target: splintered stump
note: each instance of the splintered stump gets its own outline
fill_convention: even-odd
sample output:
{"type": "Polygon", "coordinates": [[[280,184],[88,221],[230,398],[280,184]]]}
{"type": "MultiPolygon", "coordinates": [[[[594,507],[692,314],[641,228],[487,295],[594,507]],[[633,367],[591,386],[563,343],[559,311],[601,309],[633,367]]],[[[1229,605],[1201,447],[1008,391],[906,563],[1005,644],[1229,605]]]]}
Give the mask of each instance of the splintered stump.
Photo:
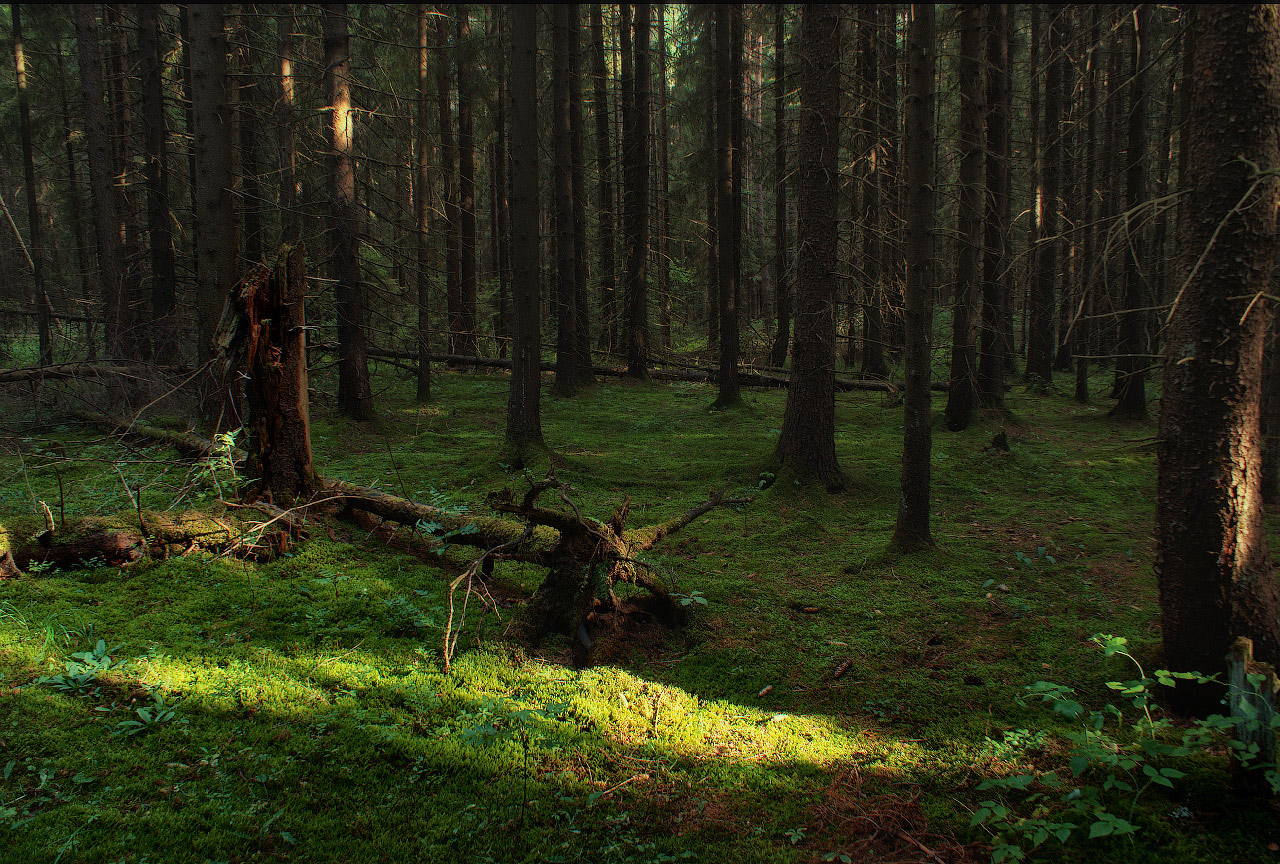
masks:
{"type": "Polygon", "coordinates": [[[619,583],[631,584],[650,592],[642,611],[667,628],[684,620],[684,611],[672,593],[672,585],[636,557],[717,506],[748,503],[750,499],[726,498],[723,489],[712,494],[707,501],[664,523],[628,530],[629,501],[624,501],[605,523],[582,515],[568,494],[568,487],[550,475],[535,484],[518,500],[511,489],[491,494],[487,502],[497,512],[518,517],[521,521],[454,514],[374,490],[339,482],[329,483],[327,493],[341,498],[344,504],[411,527],[433,522],[452,534],[449,542],[484,550],[471,566],[475,572],[488,572],[496,561],[519,561],[545,567],[549,572],[528,605],[523,623],[525,639],[533,646],[552,634],[564,635],[588,648],[621,606],[614,590],[619,583]],[[556,491],[564,509],[539,505],[538,498],[551,491],[556,491]]]}

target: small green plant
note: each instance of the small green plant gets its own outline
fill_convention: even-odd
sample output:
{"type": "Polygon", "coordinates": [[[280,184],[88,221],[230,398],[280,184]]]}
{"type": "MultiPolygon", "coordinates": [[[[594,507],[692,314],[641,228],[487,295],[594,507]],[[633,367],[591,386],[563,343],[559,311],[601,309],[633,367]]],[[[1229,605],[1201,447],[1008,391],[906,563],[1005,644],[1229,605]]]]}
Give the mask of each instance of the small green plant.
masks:
{"type": "Polygon", "coordinates": [[[836,851],[832,851],[825,854],[822,859],[823,862],[842,862],[842,864],[852,864],[852,857],[847,853],[836,851]]]}
{"type": "Polygon", "coordinates": [[[802,826],[786,830],[785,835],[791,845],[796,845],[806,839],[806,829],[802,826]]]}
{"type": "Polygon", "coordinates": [[[671,596],[679,600],[681,606],[689,606],[694,604],[703,605],[708,605],[708,601],[701,591],[694,590],[687,594],[673,593],[671,596]]]}
{"type": "Polygon", "coordinates": [[[224,500],[224,482],[233,494],[241,480],[235,466],[236,439],[243,430],[237,429],[231,431],[219,433],[214,436],[212,448],[203,463],[207,478],[213,488],[218,499],[224,500]]]}
{"type": "Polygon", "coordinates": [[[73,653],[67,662],[63,673],[52,676],[43,676],[37,679],[35,683],[50,686],[57,690],[77,696],[94,696],[99,690],[98,683],[101,674],[120,667],[122,662],[114,660],[103,639],[99,639],[92,650],[73,653]]]}
{"type": "Polygon", "coordinates": [[[153,702],[151,706],[136,708],[136,719],[122,721],[116,724],[112,731],[113,735],[133,736],[145,732],[154,730],[176,721],[185,723],[185,720],[178,721],[176,710],[179,703],[166,701],[162,693],[157,691],[153,693],[153,702]]]}

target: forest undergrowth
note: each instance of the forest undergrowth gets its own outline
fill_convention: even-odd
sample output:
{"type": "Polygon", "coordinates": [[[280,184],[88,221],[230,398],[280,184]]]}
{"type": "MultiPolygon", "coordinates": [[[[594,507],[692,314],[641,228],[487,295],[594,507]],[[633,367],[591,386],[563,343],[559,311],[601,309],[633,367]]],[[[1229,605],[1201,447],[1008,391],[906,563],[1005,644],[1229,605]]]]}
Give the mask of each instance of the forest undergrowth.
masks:
{"type": "MultiPolygon", "coordinates": [[[[508,623],[543,575],[532,566],[498,564],[489,589],[503,618],[470,614],[450,673],[440,657],[449,583],[469,559],[455,547],[415,556],[388,546],[380,535],[337,522],[268,564],[199,552],[117,568],[45,569],[0,583],[0,860],[18,862],[513,861],[667,862],[986,861],[994,855],[1054,861],[1261,861],[1279,858],[1274,806],[1234,794],[1222,743],[1163,762],[1177,782],[1147,784],[1138,797],[1107,788],[1104,809],[1137,829],[1098,837],[1086,821],[1032,849],[1033,836],[1001,834],[984,801],[1010,808],[1010,818],[1066,819],[1030,788],[978,789],[986,781],[1056,773],[1069,788],[1103,783],[1097,765],[1073,776],[1068,736],[1080,724],[1027,696],[1037,680],[1070,686],[1081,705],[1130,707],[1106,682],[1133,678],[1124,658],[1107,656],[1089,638],[1100,631],[1127,637],[1127,650],[1149,670],[1158,664],[1158,612],[1153,562],[1154,427],[1117,424],[1057,393],[1009,392],[1011,415],[953,434],[934,424],[934,551],[904,558],[886,554],[897,508],[902,409],[881,393],[839,394],[836,447],[849,487],[838,495],[767,482],[786,394],[752,391],[740,410],[709,412],[716,391],[705,385],[632,385],[609,381],[573,398],[543,400],[543,429],[579,509],[602,519],[628,494],[636,525],[674,517],[725,484],[752,504],[714,510],[649,555],[646,562],[676,584],[691,621],[679,630],[638,629],[589,668],[574,668],[566,642],[525,650],[502,639],[508,623]],[[989,446],[1004,429],[1010,453],[989,446]]],[[[529,482],[500,461],[507,380],[503,375],[439,374],[433,404],[415,405],[408,383],[380,376],[379,422],[361,426],[314,409],[315,464],[322,475],[483,514],[485,493],[529,482]]],[[[57,519],[172,507],[213,509],[236,490],[232,473],[68,422],[41,436],[4,440],[0,461],[0,516],[12,544],[37,527],[32,505],[43,500],[57,519]]]]}

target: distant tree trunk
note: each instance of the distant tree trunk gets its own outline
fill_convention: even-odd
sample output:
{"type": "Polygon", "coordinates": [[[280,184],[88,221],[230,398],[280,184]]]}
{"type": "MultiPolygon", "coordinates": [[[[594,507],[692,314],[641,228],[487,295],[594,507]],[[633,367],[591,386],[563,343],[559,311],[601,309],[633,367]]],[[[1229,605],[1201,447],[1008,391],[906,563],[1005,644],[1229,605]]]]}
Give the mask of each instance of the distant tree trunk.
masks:
{"type": "Polygon", "coordinates": [[[323,19],[323,40],[327,89],[331,116],[327,128],[330,150],[330,229],[339,348],[339,372],[338,405],[340,411],[356,421],[372,417],[373,409],[365,342],[365,300],[359,264],[359,216],[355,186],[354,110],[352,105],[347,4],[325,4],[323,19]]]}
{"type": "Polygon", "coordinates": [[[552,27],[553,57],[552,82],[553,115],[552,122],[553,152],[553,207],[556,243],[556,317],[557,327],[555,391],[559,396],[572,396],[577,389],[577,363],[575,237],[572,207],[572,170],[569,83],[569,4],[552,4],[553,23],[552,27]]]}
{"type": "Polygon", "coordinates": [[[1061,30],[1060,43],[1064,46],[1054,61],[1059,65],[1060,102],[1061,108],[1059,158],[1059,217],[1061,236],[1058,242],[1060,260],[1058,278],[1058,319],[1053,366],[1056,371],[1070,371],[1073,338],[1071,324],[1074,302],[1079,295],[1075,277],[1078,260],[1076,255],[1077,229],[1079,222],[1078,204],[1080,195],[1077,166],[1076,139],[1079,110],[1075,96],[1076,79],[1074,63],[1068,53],[1075,40],[1073,29],[1076,6],[1068,5],[1061,9],[1058,19],[1061,30]]]}
{"type": "MultiPolygon", "coordinates": [[[[881,36],[885,28],[881,16],[897,14],[876,4],[864,7],[867,16],[863,23],[875,31],[870,45],[872,56],[863,60],[874,79],[874,99],[869,100],[874,106],[871,178],[865,191],[864,217],[869,237],[865,255],[867,273],[863,310],[863,346],[861,375],[887,379],[889,372],[885,357],[884,307],[886,294],[885,282],[891,278],[892,270],[886,263],[886,249],[892,245],[887,235],[887,224],[890,220],[892,208],[883,205],[894,188],[887,171],[890,142],[895,130],[886,129],[894,112],[887,103],[888,94],[887,79],[896,75],[896,70],[887,72],[881,36]]],[[[873,116],[869,106],[868,117],[873,116]]]]}
{"type": "Polygon", "coordinates": [[[277,135],[278,161],[280,173],[279,196],[282,241],[286,244],[297,244],[301,235],[301,224],[298,210],[297,179],[295,163],[294,70],[295,52],[293,38],[296,23],[291,6],[282,3],[277,19],[280,65],[279,81],[280,91],[277,103],[277,135]]]}
{"type": "Polygon", "coordinates": [[[441,180],[441,197],[443,216],[442,230],[445,249],[445,277],[448,332],[448,353],[459,355],[463,353],[462,291],[460,269],[460,225],[457,192],[455,184],[457,162],[453,134],[453,115],[451,101],[451,67],[449,51],[448,20],[444,5],[437,4],[436,30],[437,52],[436,92],[439,114],[440,157],[438,170],[441,180]]]}
{"type": "Polygon", "coordinates": [[[198,172],[196,158],[194,110],[193,90],[194,86],[194,75],[192,67],[192,49],[190,27],[190,4],[180,4],[179,9],[179,26],[183,57],[182,66],[182,85],[185,104],[184,113],[185,130],[191,140],[187,155],[187,190],[191,221],[189,225],[190,265],[195,282],[199,286],[199,238],[195,228],[195,215],[198,199],[198,172]]]}
{"type": "Polygon", "coordinates": [[[115,44],[107,54],[107,117],[109,126],[111,162],[114,180],[112,187],[119,233],[123,308],[123,349],[129,357],[145,359],[150,347],[140,331],[138,318],[144,301],[142,290],[142,274],[138,214],[134,196],[135,176],[135,145],[133,101],[131,91],[134,55],[130,47],[123,6],[119,4],[103,4],[103,23],[115,44]]]}
{"type": "Polygon", "coordinates": [[[19,113],[19,131],[22,149],[29,235],[37,318],[39,360],[41,365],[51,365],[53,361],[51,320],[52,311],[44,275],[44,253],[34,169],[33,146],[25,65],[21,9],[20,4],[11,4],[12,39],[19,113]]]}
{"type": "Polygon", "coordinates": [[[152,4],[137,4],[141,75],[141,86],[148,209],[148,231],[150,244],[152,325],[155,358],[158,363],[173,364],[178,356],[178,322],[175,314],[176,278],[168,192],[167,124],[163,89],[164,53],[161,41],[160,6],[152,4]]]}
{"type": "Polygon", "coordinates": [[[720,350],[716,407],[725,408],[741,403],[738,375],[739,345],[737,286],[740,278],[740,203],[735,195],[735,176],[739,170],[735,164],[740,155],[734,129],[742,110],[740,78],[735,82],[735,72],[741,68],[741,43],[733,38],[736,29],[741,29],[734,18],[741,15],[741,8],[734,4],[718,4],[716,8],[716,116],[717,211],[719,338],[720,350]]]}
{"type": "MultiPolygon", "coordinates": [[[[1143,420],[1147,418],[1145,383],[1147,361],[1145,332],[1146,314],[1142,310],[1149,302],[1142,265],[1146,263],[1145,244],[1141,228],[1126,226],[1123,248],[1124,295],[1119,334],[1117,368],[1120,373],[1118,402],[1109,414],[1114,417],[1143,420]]],[[[1131,41],[1131,105],[1128,117],[1128,143],[1126,160],[1125,209],[1130,212],[1146,200],[1148,183],[1148,150],[1147,121],[1149,101],[1148,74],[1145,67],[1149,64],[1151,4],[1139,4],[1132,18],[1131,41]]]]}
{"type": "Polygon", "coordinates": [[[420,403],[431,400],[430,347],[430,290],[429,269],[431,264],[429,227],[431,210],[429,193],[430,185],[427,154],[430,146],[427,119],[430,106],[428,86],[430,66],[430,46],[428,36],[428,8],[426,4],[417,4],[418,65],[415,126],[415,176],[414,183],[415,233],[417,265],[415,277],[417,316],[416,342],[418,358],[415,396],[420,403]]]}
{"type": "Polygon", "coordinates": [[[802,481],[814,479],[830,491],[844,486],[835,453],[835,363],[837,251],[837,186],[831,181],[838,173],[840,113],[840,7],[834,4],[806,4],[802,11],[800,52],[801,104],[797,174],[798,204],[798,270],[796,284],[796,329],[792,352],[791,378],[777,454],[779,461],[802,481]]]}
{"type": "Polygon", "coordinates": [[[257,126],[260,121],[258,89],[253,70],[255,52],[250,42],[250,32],[243,11],[236,11],[231,29],[236,43],[233,50],[234,106],[234,134],[237,142],[236,153],[239,163],[237,172],[240,185],[243,257],[250,266],[264,262],[264,245],[262,221],[262,194],[259,182],[259,150],[257,126]]]}
{"type": "Polygon", "coordinates": [[[671,313],[672,309],[670,275],[670,221],[669,146],[670,130],[668,122],[666,19],[667,4],[659,4],[657,33],[658,49],[657,87],[658,103],[657,133],[658,137],[658,216],[659,220],[657,258],[658,274],[659,326],[661,347],[668,352],[671,348],[671,313]]]}
{"type": "Polygon", "coordinates": [[[496,129],[493,185],[497,203],[496,225],[497,229],[495,241],[498,250],[499,290],[496,331],[499,337],[499,357],[506,358],[512,333],[510,298],[511,290],[511,246],[509,194],[507,115],[507,68],[508,52],[505,45],[507,20],[505,14],[497,14],[495,25],[499,43],[496,61],[498,65],[495,122],[496,129]]]}
{"type": "Polygon", "coordinates": [[[478,356],[477,322],[478,312],[475,182],[475,140],[473,132],[470,45],[470,27],[468,7],[464,4],[457,4],[456,9],[456,44],[459,201],[458,211],[460,268],[459,321],[461,335],[458,353],[467,356],[478,356]]]}
{"type": "Polygon", "coordinates": [[[528,448],[543,444],[540,421],[539,258],[539,169],[537,123],[537,32],[539,7],[535,4],[510,6],[511,26],[510,90],[511,94],[513,327],[512,357],[513,363],[507,411],[506,442],[513,458],[523,461],[528,448]]]}
{"type": "MultiPolygon", "coordinates": [[[[77,175],[76,160],[73,142],[73,133],[66,84],[67,78],[63,56],[63,46],[60,41],[56,49],[58,86],[63,132],[63,141],[68,182],[67,195],[80,277],[80,295],[86,303],[95,295],[93,271],[89,258],[83,215],[83,208],[77,175]]],[[[95,334],[95,316],[89,314],[84,317],[88,360],[96,359],[97,349],[95,334]]]]}
{"type": "Polygon", "coordinates": [[[585,147],[584,134],[581,47],[581,21],[579,4],[570,4],[568,33],[570,142],[571,164],[571,199],[574,240],[575,341],[577,380],[578,385],[589,386],[596,383],[592,368],[590,313],[588,285],[587,233],[586,218],[587,196],[585,174],[585,147]]]}
{"type": "Polygon", "coordinates": [[[624,209],[626,220],[625,238],[628,244],[626,271],[627,340],[627,376],[647,380],[649,329],[648,318],[647,265],[649,253],[650,218],[649,185],[650,72],[650,4],[635,4],[633,52],[634,70],[632,85],[633,106],[629,112],[630,134],[626,135],[627,193],[624,209]]]}
{"type": "Polygon", "coordinates": [[[1063,49],[1059,17],[1063,12],[1060,8],[1049,11],[1048,67],[1044,96],[1044,119],[1042,157],[1039,171],[1041,178],[1039,204],[1041,214],[1039,238],[1036,248],[1034,280],[1031,287],[1027,352],[1026,380],[1047,386],[1052,383],[1054,351],[1054,291],[1059,262],[1058,219],[1059,198],[1061,81],[1062,66],[1056,58],[1063,49]]]}
{"type": "Polygon", "coordinates": [[[1081,298],[1078,317],[1074,326],[1074,344],[1076,348],[1076,364],[1075,399],[1082,404],[1089,401],[1089,354],[1091,343],[1093,297],[1095,286],[1097,224],[1099,212],[1096,190],[1097,164],[1098,72],[1101,16],[1099,5],[1092,6],[1089,42],[1090,48],[1086,77],[1086,97],[1083,109],[1087,117],[1083,193],[1085,201],[1084,218],[1085,223],[1081,267],[1081,298]]]}
{"type": "Polygon", "coordinates": [[[935,211],[935,36],[935,10],[932,4],[914,4],[908,31],[907,125],[905,148],[907,207],[906,248],[907,278],[906,283],[904,433],[901,492],[896,526],[892,541],[893,547],[908,552],[933,544],[930,529],[930,343],[933,239],[935,211]]]}
{"type": "Polygon", "coordinates": [[[615,265],[615,220],[614,183],[611,150],[610,119],[601,4],[592,4],[591,13],[593,98],[593,116],[595,123],[596,158],[598,174],[598,279],[602,317],[599,346],[607,352],[616,352],[617,312],[615,265]]]}
{"type": "Polygon", "coordinates": [[[788,353],[791,327],[791,301],[788,270],[787,169],[785,28],[786,22],[786,5],[778,4],[775,8],[774,37],[774,79],[773,83],[774,111],[774,248],[773,252],[774,302],[777,322],[769,358],[770,366],[783,367],[788,353]]]}
{"type": "Polygon", "coordinates": [[[983,104],[981,7],[977,4],[964,4],[959,11],[961,32],[958,76],[960,96],[959,123],[959,197],[957,213],[951,365],[947,404],[945,409],[947,429],[959,432],[969,427],[978,399],[976,377],[976,353],[973,337],[973,318],[977,309],[983,236],[983,156],[982,123],[983,104]]]}
{"type": "MultiPolygon", "coordinates": [[[[719,191],[715,170],[707,172],[705,181],[707,253],[707,265],[706,296],[708,351],[715,354],[719,351],[720,336],[719,281],[718,195],[719,191]]],[[[714,154],[716,150],[716,124],[709,121],[706,125],[707,134],[705,144],[706,152],[714,154]]],[[[715,112],[713,91],[711,114],[715,112]]]]}
{"type": "MultiPolygon", "coordinates": [[[[189,12],[192,83],[191,90],[194,144],[198,169],[194,231],[197,238],[197,280],[196,303],[198,344],[197,359],[201,367],[213,359],[213,340],[226,297],[238,278],[236,228],[232,196],[232,154],[230,105],[226,64],[227,46],[222,5],[192,5],[189,12]]],[[[205,420],[217,419],[223,412],[227,398],[211,376],[207,385],[201,387],[200,412],[205,420]]]]}
{"type": "MultiPolygon", "coordinates": [[[[1196,42],[1184,225],[1179,250],[1185,286],[1171,314],[1172,333],[1167,342],[1158,440],[1157,561],[1165,660],[1170,670],[1223,673],[1226,654],[1236,636],[1253,638],[1260,662],[1280,663],[1280,592],[1273,574],[1259,497],[1261,392],[1263,346],[1272,314],[1272,302],[1261,295],[1271,290],[1280,189],[1274,174],[1280,170],[1280,68],[1275,47],[1280,41],[1280,9],[1273,5],[1191,6],[1189,28],[1196,42]]],[[[1222,690],[1185,682],[1172,693],[1175,708],[1200,715],[1218,711],[1222,690]]]]}

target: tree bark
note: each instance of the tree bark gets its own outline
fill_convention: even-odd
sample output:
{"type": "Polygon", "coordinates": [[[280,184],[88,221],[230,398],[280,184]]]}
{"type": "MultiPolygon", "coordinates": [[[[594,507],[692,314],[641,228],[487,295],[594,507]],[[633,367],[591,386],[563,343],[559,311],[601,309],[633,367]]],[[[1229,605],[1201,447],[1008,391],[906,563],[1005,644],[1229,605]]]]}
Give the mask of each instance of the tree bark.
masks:
{"type": "Polygon", "coordinates": [[[445,279],[449,353],[462,355],[463,340],[460,225],[456,180],[457,155],[454,141],[451,96],[452,87],[450,54],[447,49],[449,44],[448,19],[445,6],[437,3],[436,24],[437,65],[436,70],[436,93],[439,116],[440,152],[438,170],[441,179],[442,229],[445,252],[445,279]]]}
{"type": "Polygon", "coordinates": [[[279,93],[276,112],[278,161],[280,173],[279,196],[282,243],[295,245],[301,237],[301,224],[298,206],[295,136],[295,93],[294,64],[295,60],[294,35],[296,21],[290,5],[280,5],[277,19],[279,54],[279,93]]]}
{"type": "Polygon", "coordinates": [[[961,431],[969,427],[978,401],[973,321],[977,309],[983,236],[983,151],[982,132],[983,92],[981,42],[982,33],[981,8],[978,4],[964,4],[959,11],[961,32],[958,75],[960,96],[959,119],[959,195],[957,215],[950,385],[945,413],[947,428],[952,431],[961,431]]]}
{"type": "Polygon", "coordinates": [[[671,351],[672,306],[670,272],[670,193],[668,99],[667,77],[668,73],[668,62],[666,20],[667,4],[658,4],[657,9],[657,29],[658,55],[656,76],[658,107],[657,125],[658,207],[657,279],[660,344],[663,350],[671,351]]]}
{"type": "Polygon", "coordinates": [[[455,48],[457,79],[458,161],[459,198],[458,203],[459,249],[459,325],[461,333],[459,345],[461,355],[478,354],[477,322],[478,289],[477,272],[475,181],[475,138],[473,129],[472,104],[470,25],[468,7],[459,3],[456,7],[456,41],[455,48]]]}
{"type": "MultiPolygon", "coordinates": [[[[1280,168],[1280,9],[1269,4],[1190,8],[1190,27],[1196,41],[1184,224],[1179,249],[1184,283],[1171,314],[1172,333],[1167,343],[1158,442],[1157,561],[1165,660],[1172,671],[1224,672],[1226,654],[1236,636],[1253,638],[1261,661],[1280,662],[1280,595],[1272,570],[1260,499],[1260,413],[1263,346],[1272,314],[1271,301],[1262,296],[1271,286],[1280,191],[1275,174],[1280,168]]],[[[1180,684],[1171,696],[1177,709],[1202,715],[1218,710],[1221,689],[1180,684]]]]}
{"type": "Polygon", "coordinates": [[[740,7],[734,4],[718,4],[716,8],[716,129],[717,235],[719,331],[719,366],[717,408],[729,408],[741,402],[738,378],[739,343],[737,286],[740,278],[740,202],[735,194],[735,179],[739,172],[736,162],[740,156],[735,128],[742,110],[740,77],[735,77],[741,66],[741,40],[735,41],[734,36],[742,27],[735,19],[742,14],[740,7]]]}
{"type": "Polygon", "coordinates": [[[579,4],[571,4],[568,11],[569,97],[571,176],[571,203],[574,240],[574,282],[575,342],[577,385],[588,386],[596,384],[592,369],[590,310],[588,283],[589,279],[587,251],[587,195],[585,173],[585,151],[583,109],[581,42],[581,21],[579,4]]]}
{"type": "Polygon", "coordinates": [[[335,300],[340,348],[338,409],[354,420],[370,419],[373,411],[365,342],[365,299],[359,264],[359,219],[355,185],[355,112],[352,104],[348,21],[346,4],[326,4],[323,17],[323,40],[330,113],[327,129],[330,152],[329,178],[330,198],[330,243],[335,281],[335,300]]]}
{"type": "Polygon", "coordinates": [[[632,54],[634,65],[631,87],[632,105],[624,119],[626,185],[624,212],[626,227],[624,234],[627,244],[625,297],[628,376],[642,380],[647,378],[649,339],[647,278],[650,238],[649,150],[651,68],[650,63],[650,4],[635,4],[634,11],[632,54]]]}
{"type": "Polygon", "coordinates": [[[887,168],[890,131],[886,127],[890,120],[891,110],[887,103],[886,74],[893,76],[897,71],[886,73],[883,67],[882,32],[884,28],[881,18],[888,10],[878,5],[865,6],[866,17],[862,23],[873,33],[869,44],[870,56],[863,58],[864,67],[874,79],[866,81],[871,96],[867,107],[868,125],[872,129],[870,179],[865,190],[864,217],[868,235],[865,254],[867,275],[864,293],[861,373],[866,377],[887,378],[889,371],[885,358],[884,304],[886,295],[884,283],[891,272],[885,265],[887,211],[892,210],[883,205],[893,187],[887,175],[887,168]]]}
{"type": "MultiPolygon", "coordinates": [[[[1030,383],[1046,387],[1053,384],[1055,285],[1058,274],[1059,252],[1059,199],[1061,83],[1062,64],[1057,60],[1063,49],[1060,22],[1061,8],[1048,11],[1047,74],[1044,95],[1043,133],[1039,171],[1041,179],[1038,199],[1040,226],[1035,248],[1035,275],[1031,286],[1025,379],[1030,383]]],[[[1036,72],[1033,68],[1032,81],[1036,81],[1036,72]]]]}
{"type": "Polygon", "coordinates": [[[1099,110],[1098,95],[1098,73],[1101,18],[1100,6],[1092,6],[1089,41],[1090,47],[1086,75],[1086,95],[1083,109],[1087,116],[1085,153],[1082,192],[1085,200],[1080,289],[1081,293],[1078,316],[1073,326],[1073,335],[1076,355],[1075,400],[1083,404],[1089,401],[1089,351],[1091,344],[1093,299],[1095,291],[1096,255],[1098,231],[1097,225],[1099,210],[1096,191],[1097,119],[1099,110]]]}
{"type": "Polygon", "coordinates": [[[543,444],[540,421],[539,232],[539,169],[537,123],[537,4],[511,6],[511,40],[510,87],[511,97],[513,325],[512,372],[508,401],[506,441],[510,456],[522,465],[529,449],[543,444]]]}
{"type": "Polygon", "coordinates": [[[167,122],[163,93],[164,51],[161,42],[160,7],[153,4],[137,4],[141,85],[148,212],[148,229],[151,265],[151,304],[153,343],[156,363],[167,364],[176,362],[179,355],[178,342],[179,322],[175,313],[176,295],[176,276],[168,185],[167,122]]]}
{"type": "Polygon", "coordinates": [[[576,392],[578,374],[577,365],[575,237],[572,204],[572,169],[569,85],[569,4],[559,3],[552,6],[553,21],[552,25],[553,59],[552,79],[553,117],[552,127],[553,149],[553,206],[556,246],[556,320],[557,326],[555,392],[561,396],[571,396],[576,392]]]}
{"type": "Polygon", "coordinates": [[[932,251],[935,211],[934,131],[936,28],[934,7],[930,4],[913,5],[908,33],[907,128],[905,178],[907,196],[905,321],[906,385],[904,400],[904,436],[900,501],[892,546],[907,553],[932,544],[929,509],[931,476],[930,463],[931,446],[929,377],[932,300],[932,251]]]}
{"type": "Polygon", "coordinates": [[[12,43],[15,65],[15,82],[18,96],[19,130],[22,151],[30,244],[30,253],[37,320],[39,358],[42,366],[53,362],[52,335],[52,309],[45,280],[44,250],[34,168],[33,146],[23,38],[21,5],[11,4],[12,43]]]}
{"type": "Polygon", "coordinates": [[[833,4],[809,4],[803,7],[800,50],[801,104],[797,174],[798,204],[797,240],[799,248],[796,290],[796,317],[791,380],[777,453],[780,462],[802,481],[815,480],[831,492],[844,486],[835,453],[835,307],[837,268],[837,188],[840,118],[840,8],[833,4]]]}
{"type": "Polygon", "coordinates": [[[598,280],[602,317],[599,341],[600,347],[611,353],[617,350],[617,308],[615,262],[615,208],[607,70],[605,60],[603,19],[601,5],[597,3],[591,6],[593,110],[598,178],[598,199],[597,206],[598,280]]]}
{"type": "Polygon", "coordinates": [[[428,38],[428,9],[426,4],[418,4],[417,11],[418,60],[416,91],[414,203],[415,207],[415,241],[417,264],[415,276],[417,324],[416,337],[417,355],[416,398],[420,403],[431,400],[430,347],[430,289],[429,270],[431,263],[429,227],[430,221],[430,182],[427,153],[430,147],[427,120],[430,104],[428,88],[430,64],[430,46],[428,38]]]}
{"type": "MultiPolygon", "coordinates": [[[[67,91],[63,45],[60,41],[56,47],[58,83],[58,92],[63,130],[63,143],[67,174],[67,198],[71,225],[74,238],[80,282],[80,295],[87,303],[97,293],[93,271],[90,263],[83,216],[83,207],[77,174],[74,140],[67,91]]],[[[85,316],[86,353],[89,360],[97,359],[97,344],[95,334],[95,320],[93,316],[85,316]]]]}
{"type": "Polygon", "coordinates": [[[774,244],[773,257],[774,299],[776,326],[769,357],[769,364],[780,367],[784,365],[788,352],[791,333],[791,299],[788,268],[787,171],[785,26],[786,22],[786,5],[780,4],[775,7],[774,37],[773,124],[774,164],[774,244]]]}

